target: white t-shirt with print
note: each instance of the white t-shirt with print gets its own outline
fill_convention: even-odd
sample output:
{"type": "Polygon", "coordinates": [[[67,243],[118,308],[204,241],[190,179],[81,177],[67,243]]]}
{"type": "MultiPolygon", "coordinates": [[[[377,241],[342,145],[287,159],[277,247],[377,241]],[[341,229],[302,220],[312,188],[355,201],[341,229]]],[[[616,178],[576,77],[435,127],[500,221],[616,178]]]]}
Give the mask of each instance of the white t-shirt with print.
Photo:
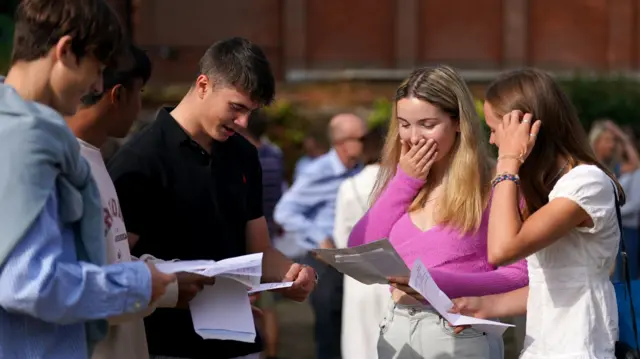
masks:
{"type": "Polygon", "coordinates": [[[611,179],[595,165],[580,165],[572,169],[559,179],[549,195],[550,202],[557,198],[565,198],[578,204],[591,218],[594,224],[593,228],[575,228],[551,245],[528,257],[529,285],[526,338],[521,358],[528,359],[555,358],[570,359],[614,359],[614,344],[618,337],[618,316],[615,292],[608,275],[617,255],[620,236],[615,209],[614,188],[611,179]]]}
{"type": "MultiPolygon", "coordinates": [[[[81,147],[81,154],[89,163],[100,193],[103,212],[105,235],[107,242],[107,260],[109,264],[131,261],[131,257],[127,234],[114,185],[108,173],[99,149],[79,139],[81,147]]],[[[142,315],[137,317],[131,316],[126,320],[116,325],[110,325],[108,336],[96,346],[92,359],[145,359],[149,357],[144,325],[142,315]]]]}

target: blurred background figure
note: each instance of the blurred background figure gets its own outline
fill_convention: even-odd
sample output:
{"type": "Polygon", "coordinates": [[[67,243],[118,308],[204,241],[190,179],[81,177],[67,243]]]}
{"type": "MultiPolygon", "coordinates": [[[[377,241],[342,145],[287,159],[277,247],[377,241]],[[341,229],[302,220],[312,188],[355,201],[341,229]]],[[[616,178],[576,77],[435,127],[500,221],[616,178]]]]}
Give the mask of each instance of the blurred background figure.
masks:
{"type": "MultiPolygon", "coordinates": [[[[377,343],[379,335],[379,324],[382,320],[385,312],[385,306],[390,296],[388,286],[376,284],[372,285],[365,285],[348,276],[344,276],[341,342],[342,358],[355,359],[377,359],[377,343]]],[[[336,206],[336,214],[334,232],[334,241],[337,248],[347,248],[348,237],[353,227],[369,208],[370,202],[370,196],[374,186],[380,166],[380,158],[386,134],[386,126],[376,126],[367,133],[363,140],[363,163],[365,167],[359,174],[345,180],[339,188],[336,206]]]]}
{"type": "MultiPolygon", "coordinates": [[[[250,142],[256,146],[262,170],[263,194],[263,211],[269,230],[269,235],[272,240],[281,233],[281,227],[274,222],[273,217],[274,208],[282,196],[284,177],[284,166],[282,150],[265,138],[269,124],[269,120],[266,114],[260,110],[255,110],[250,114],[247,129],[245,136],[250,142]]],[[[264,335],[265,346],[264,351],[266,359],[277,359],[279,331],[275,308],[275,295],[272,291],[260,292],[256,305],[263,311],[264,335]]]]}
{"type": "MultiPolygon", "coordinates": [[[[334,228],[336,199],[338,190],[343,181],[359,172],[361,168],[360,159],[362,152],[362,142],[367,130],[366,123],[356,115],[344,113],[334,116],[329,123],[329,133],[332,149],[306,166],[292,186],[284,195],[276,207],[273,218],[287,231],[295,234],[300,245],[308,250],[319,248],[335,248],[333,236],[334,228]]],[[[341,274],[333,268],[317,261],[309,252],[301,262],[313,267],[321,278],[311,297],[311,303],[315,318],[316,359],[341,359],[340,348],[343,279],[341,274]]]]}
{"type": "Polygon", "coordinates": [[[638,167],[639,160],[637,152],[633,143],[629,136],[622,131],[614,122],[608,119],[603,119],[593,123],[589,136],[592,147],[598,160],[609,168],[618,177],[623,173],[635,171],[638,167]]]}
{"type": "MultiPolygon", "coordinates": [[[[631,278],[638,278],[639,274],[640,251],[638,226],[640,221],[640,173],[638,169],[639,157],[634,141],[633,131],[628,129],[627,133],[618,127],[612,120],[605,119],[594,122],[589,137],[592,146],[598,160],[614,172],[625,192],[627,200],[621,209],[623,232],[628,259],[629,269],[631,278]]],[[[620,254],[617,259],[613,280],[618,281],[623,280],[623,272],[622,259],[620,254]]]]}
{"type": "Polygon", "coordinates": [[[326,140],[322,137],[325,137],[324,133],[322,134],[312,132],[306,135],[302,142],[304,154],[296,163],[293,176],[294,181],[305,168],[314,160],[327,152],[326,140]]]}

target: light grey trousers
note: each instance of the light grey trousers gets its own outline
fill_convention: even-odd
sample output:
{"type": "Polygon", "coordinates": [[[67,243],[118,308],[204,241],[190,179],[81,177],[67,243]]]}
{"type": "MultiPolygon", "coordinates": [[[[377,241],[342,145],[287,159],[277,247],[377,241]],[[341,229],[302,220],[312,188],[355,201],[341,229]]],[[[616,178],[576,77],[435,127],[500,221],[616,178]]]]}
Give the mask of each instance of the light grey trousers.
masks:
{"type": "Polygon", "coordinates": [[[447,322],[431,306],[407,306],[396,304],[391,300],[385,317],[380,325],[380,336],[378,342],[378,359],[504,359],[504,346],[502,337],[483,333],[470,328],[465,330],[459,334],[455,334],[447,322]]]}

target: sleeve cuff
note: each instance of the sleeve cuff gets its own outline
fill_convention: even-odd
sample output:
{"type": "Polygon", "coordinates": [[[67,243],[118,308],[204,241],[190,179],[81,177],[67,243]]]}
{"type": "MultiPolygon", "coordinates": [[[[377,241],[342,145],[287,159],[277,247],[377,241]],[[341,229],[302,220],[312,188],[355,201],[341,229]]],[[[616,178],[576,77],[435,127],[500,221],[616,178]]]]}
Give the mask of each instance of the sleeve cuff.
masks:
{"type": "Polygon", "coordinates": [[[426,180],[416,178],[411,176],[404,172],[398,164],[394,179],[404,184],[414,190],[419,190],[426,182],[426,180]]]}
{"type": "Polygon", "coordinates": [[[141,311],[149,305],[151,294],[151,289],[152,285],[151,274],[146,264],[141,261],[137,261],[120,264],[126,266],[125,270],[129,273],[130,281],[129,289],[125,302],[124,313],[133,313],[141,311]]]}

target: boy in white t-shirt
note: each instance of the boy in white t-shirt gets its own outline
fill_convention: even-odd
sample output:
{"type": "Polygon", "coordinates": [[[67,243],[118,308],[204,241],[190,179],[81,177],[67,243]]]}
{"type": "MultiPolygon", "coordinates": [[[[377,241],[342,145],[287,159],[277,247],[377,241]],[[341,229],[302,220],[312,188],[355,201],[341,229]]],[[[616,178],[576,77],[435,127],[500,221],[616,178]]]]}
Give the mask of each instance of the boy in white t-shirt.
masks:
{"type": "MultiPolygon", "coordinates": [[[[128,237],[115,188],[108,173],[99,148],[111,137],[123,138],[127,135],[141,108],[140,94],[151,73],[151,63],[146,54],[138,48],[130,46],[130,66],[125,69],[105,69],[103,76],[103,92],[84,96],[82,105],[75,115],[66,119],[68,124],[81,144],[81,154],[89,163],[100,192],[105,226],[105,236],[107,243],[107,263],[114,263],[135,260],[130,253],[130,247],[136,244],[128,237]]],[[[213,284],[208,279],[185,273],[179,273],[177,282],[167,287],[166,294],[150,307],[132,315],[109,318],[110,325],[108,337],[98,344],[91,359],[149,359],[143,318],[151,313],[155,307],[166,307],[187,306],[189,302],[205,284],[213,284]]]]}

